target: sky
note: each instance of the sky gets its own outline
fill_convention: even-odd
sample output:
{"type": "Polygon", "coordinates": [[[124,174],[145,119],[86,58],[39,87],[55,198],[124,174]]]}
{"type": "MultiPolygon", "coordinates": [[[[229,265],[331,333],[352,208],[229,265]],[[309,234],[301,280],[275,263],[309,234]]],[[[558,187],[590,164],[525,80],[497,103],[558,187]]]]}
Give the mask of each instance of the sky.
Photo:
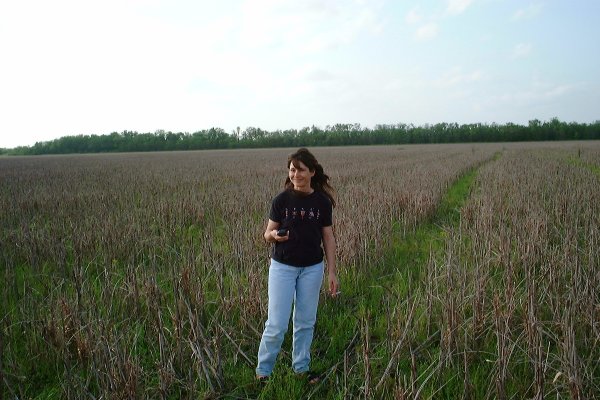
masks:
{"type": "Polygon", "coordinates": [[[493,123],[527,124],[532,119],[590,123],[600,119],[600,0],[424,0],[420,1],[364,0],[146,0],[22,0],[18,1],[0,0],[0,147],[12,148],[72,135],[107,134],[124,131],[153,132],[160,130],[191,133],[217,126],[229,132],[254,126],[268,131],[356,122],[369,129],[378,124],[493,123]]]}

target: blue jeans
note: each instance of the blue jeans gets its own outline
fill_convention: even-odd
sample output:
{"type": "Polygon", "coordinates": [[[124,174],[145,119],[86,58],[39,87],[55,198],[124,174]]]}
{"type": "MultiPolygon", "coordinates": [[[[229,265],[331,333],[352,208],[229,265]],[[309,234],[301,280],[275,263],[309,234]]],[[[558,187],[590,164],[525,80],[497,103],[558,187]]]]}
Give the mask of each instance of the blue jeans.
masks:
{"type": "Polygon", "coordinates": [[[324,262],[307,267],[293,267],[271,259],[268,284],[268,317],[259,347],[256,374],[260,376],[269,376],[272,371],[288,327],[292,305],[294,303],[293,322],[293,335],[292,368],[298,374],[309,370],[310,356],[310,348],[313,336],[320,290],[323,279],[324,262]]]}

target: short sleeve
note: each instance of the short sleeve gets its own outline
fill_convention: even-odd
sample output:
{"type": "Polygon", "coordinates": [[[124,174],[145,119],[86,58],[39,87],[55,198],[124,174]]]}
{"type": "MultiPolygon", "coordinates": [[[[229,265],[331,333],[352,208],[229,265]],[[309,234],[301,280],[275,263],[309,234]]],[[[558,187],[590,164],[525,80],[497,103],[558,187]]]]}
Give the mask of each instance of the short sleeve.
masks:
{"type": "Polygon", "coordinates": [[[326,197],[325,196],[324,203],[324,211],[322,221],[322,226],[325,227],[332,226],[333,224],[333,209],[331,201],[326,197]]]}
{"type": "Polygon", "coordinates": [[[272,200],[269,215],[269,219],[275,222],[280,223],[282,222],[282,197],[283,196],[279,195],[272,200]]]}

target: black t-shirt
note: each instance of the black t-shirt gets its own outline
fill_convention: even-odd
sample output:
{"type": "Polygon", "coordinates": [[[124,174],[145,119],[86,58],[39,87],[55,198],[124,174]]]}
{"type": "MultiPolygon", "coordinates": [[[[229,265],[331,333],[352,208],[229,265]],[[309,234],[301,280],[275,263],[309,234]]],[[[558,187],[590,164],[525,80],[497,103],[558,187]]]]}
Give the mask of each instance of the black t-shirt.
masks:
{"type": "Polygon", "coordinates": [[[315,191],[308,195],[292,190],[285,190],[276,196],[272,202],[269,219],[280,224],[280,229],[285,229],[289,231],[289,239],[284,242],[276,242],[273,247],[272,258],[277,261],[291,266],[304,267],[316,264],[323,260],[322,239],[322,227],[332,226],[332,204],[328,197],[322,192],[315,191]]]}

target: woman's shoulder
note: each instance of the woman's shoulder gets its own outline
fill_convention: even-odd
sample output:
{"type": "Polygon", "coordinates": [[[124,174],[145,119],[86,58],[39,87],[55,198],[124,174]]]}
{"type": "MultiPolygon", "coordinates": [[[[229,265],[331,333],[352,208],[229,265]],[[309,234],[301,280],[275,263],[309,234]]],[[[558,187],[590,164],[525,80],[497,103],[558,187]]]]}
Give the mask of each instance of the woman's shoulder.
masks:
{"type": "Polygon", "coordinates": [[[321,191],[315,191],[315,196],[320,200],[318,201],[323,201],[329,204],[331,204],[331,200],[330,199],[325,192],[321,191]]]}
{"type": "Polygon", "coordinates": [[[274,196],[272,201],[275,202],[285,201],[285,200],[289,199],[290,194],[288,190],[283,190],[276,195],[274,196]]]}

